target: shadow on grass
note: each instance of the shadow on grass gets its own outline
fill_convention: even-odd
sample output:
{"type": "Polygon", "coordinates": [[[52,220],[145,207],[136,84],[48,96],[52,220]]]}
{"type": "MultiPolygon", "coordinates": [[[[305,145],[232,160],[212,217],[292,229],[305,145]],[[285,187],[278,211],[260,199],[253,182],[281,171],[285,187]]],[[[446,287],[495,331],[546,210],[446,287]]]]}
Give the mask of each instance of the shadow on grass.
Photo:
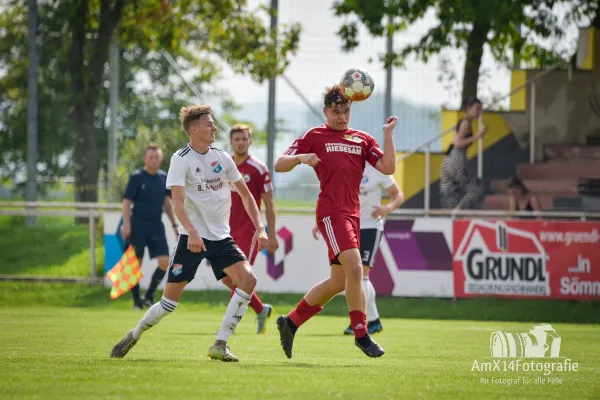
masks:
{"type": "MultiPolygon", "coordinates": [[[[600,302],[585,302],[540,300],[522,300],[487,298],[479,298],[454,300],[433,298],[398,298],[384,297],[378,299],[378,310],[385,325],[385,318],[454,320],[572,323],[583,323],[596,324],[600,323],[600,302]]],[[[0,282],[0,306],[20,307],[25,306],[49,306],[124,309],[130,309],[132,305],[131,295],[127,294],[114,301],[109,298],[110,289],[102,286],[94,286],[79,284],[29,283],[19,282],[0,282]]],[[[182,297],[181,304],[184,309],[212,307],[225,307],[229,299],[228,291],[188,291],[182,297]]],[[[272,304],[276,310],[276,315],[287,314],[303,296],[299,294],[266,294],[261,294],[263,301],[272,304]]],[[[345,298],[338,295],[328,303],[320,315],[339,316],[347,317],[348,313],[345,298]]],[[[157,292],[154,299],[159,299],[163,293],[157,292]]]]}

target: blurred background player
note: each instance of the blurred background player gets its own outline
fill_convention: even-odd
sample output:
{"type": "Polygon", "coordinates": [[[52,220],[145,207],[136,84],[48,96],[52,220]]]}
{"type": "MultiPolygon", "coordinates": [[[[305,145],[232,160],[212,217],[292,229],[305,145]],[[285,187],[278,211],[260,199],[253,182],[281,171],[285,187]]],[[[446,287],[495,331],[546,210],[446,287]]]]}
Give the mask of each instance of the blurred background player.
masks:
{"type": "Polygon", "coordinates": [[[157,258],[158,265],[152,276],[150,284],[142,304],[139,284],[132,288],[134,309],[143,310],[143,303],[149,308],[153,303],[153,294],[165,275],[169,260],[169,250],[162,218],[163,208],[167,215],[177,236],[177,227],[170,196],[170,192],[166,187],[166,173],[159,169],[163,159],[162,149],[157,145],[151,144],[145,150],[143,157],[144,167],[133,172],[127,183],[122,205],[123,222],[121,229],[121,234],[126,244],[126,249],[131,243],[141,266],[146,246],[151,259],[157,258]]]}
{"type": "Polygon", "coordinates": [[[112,349],[110,358],[123,358],[137,342],[144,332],[160,322],[163,317],[174,311],[187,284],[192,281],[201,262],[206,258],[209,262],[217,281],[228,275],[237,287],[228,305],[215,341],[209,349],[208,356],[213,359],[229,362],[240,361],[231,352],[227,342],[247,310],[257,280],[245,256],[230,236],[229,221],[231,198],[229,183],[233,184],[242,197],[244,205],[255,226],[253,243],[260,251],[267,246],[267,236],[257,207],[230,155],[210,146],[215,140],[216,131],[210,105],[183,107],[180,112],[180,121],[190,140],[188,145],[173,154],[167,178],[167,185],[172,191],[174,210],[180,225],[177,247],[170,261],[167,281],[161,301],[151,306],[135,328],[131,330],[112,349]]]}
{"type": "Polygon", "coordinates": [[[330,264],[330,277],[312,287],[295,309],[286,316],[280,316],[277,320],[282,348],[287,357],[291,358],[295,333],[300,326],[319,312],[332,297],[345,290],[351,324],[355,337],[355,345],[369,357],[380,357],[385,351],[369,337],[367,329],[365,296],[362,283],[362,262],[359,250],[360,236],[360,214],[359,191],[366,161],[383,173],[389,175],[395,173],[396,155],[392,132],[397,122],[397,117],[389,117],[384,124],[384,152],[380,149],[375,139],[367,133],[348,128],[351,106],[337,85],[325,89],[323,110],[327,123],[307,131],[276,161],[275,168],[276,172],[287,172],[302,163],[313,167],[320,182],[320,191],[316,211],[317,225],[327,244],[330,264]]]}
{"type": "MultiPolygon", "coordinates": [[[[230,129],[230,140],[233,150],[233,159],[259,209],[261,208],[261,198],[264,203],[267,223],[268,241],[267,251],[274,253],[278,248],[276,224],[276,217],[273,194],[273,187],[268,168],[263,162],[248,153],[252,142],[252,130],[248,125],[238,124],[230,129]]],[[[250,264],[254,264],[258,251],[252,244],[252,239],[255,232],[255,228],[253,223],[245,209],[241,196],[236,192],[232,190],[232,203],[230,219],[231,235],[235,242],[245,254],[250,264]]],[[[263,304],[258,295],[254,291],[249,305],[257,313],[257,334],[266,333],[266,323],[274,310],[270,304],[263,304]]],[[[235,289],[229,277],[225,277],[221,282],[232,289],[232,296],[235,289]]]]}
{"type": "MultiPolygon", "coordinates": [[[[376,291],[369,277],[379,246],[384,228],[384,220],[387,215],[400,206],[405,198],[391,175],[385,175],[373,168],[370,164],[366,164],[360,187],[360,250],[363,266],[363,288],[366,300],[367,328],[369,334],[374,334],[383,331],[383,326],[380,320],[376,303],[376,291]],[[386,205],[381,204],[382,194],[382,189],[386,190],[390,200],[386,205]]],[[[343,333],[347,335],[354,334],[351,324],[343,333]]],[[[313,229],[313,236],[318,239],[318,228],[316,225],[313,229]]]]}
{"type": "Polygon", "coordinates": [[[482,116],[482,105],[480,100],[471,96],[466,98],[463,104],[465,115],[457,124],[452,143],[449,147],[441,167],[440,186],[441,207],[447,209],[482,209],[485,193],[482,181],[469,171],[467,163],[467,149],[484,135],[487,130],[480,121],[478,134],[472,135],[472,121],[482,116]]]}

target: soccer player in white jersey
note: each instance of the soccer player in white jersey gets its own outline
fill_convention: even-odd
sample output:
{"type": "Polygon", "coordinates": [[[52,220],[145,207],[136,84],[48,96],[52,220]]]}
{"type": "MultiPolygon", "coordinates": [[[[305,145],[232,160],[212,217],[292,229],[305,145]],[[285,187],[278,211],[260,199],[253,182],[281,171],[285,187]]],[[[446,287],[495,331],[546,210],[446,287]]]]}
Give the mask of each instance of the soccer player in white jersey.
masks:
{"type": "MultiPolygon", "coordinates": [[[[375,256],[378,250],[384,228],[384,218],[390,213],[401,205],[404,199],[403,193],[399,188],[391,175],[384,175],[367,163],[365,168],[360,186],[360,252],[363,264],[363,287],[366,299],[367,329],[370,335],[383,331],[376,304],[376,291],[370,280],[369,275],[374,262],[375,256]],[[386,190],[390,200],[386,205],[381,205],[382,189],[386,190]]],[[[353,330],[351,324],[343,333],[347,335],[353,335],[353,330]]],[[[318,227],[316,226],[312,230],[314,238],[318,240],[318,227]]]]}
{"type": "Polygon", "coordinates": [[[124,338],[112,348],[111,358],[123,358],[137,342],[145,331],[160,322],[163,317],[175,310],[185,286],[193,279],[201,261],[206,258],[210,263],[217,281],[229,276],[236,288],[228,306],[215,342],[209,349],[208,357],[223,361],[240,361],[231,353],[227,342],[246,311],[256,284],[256,278],[244,254],[231,238],[229,223],[231,203],[230,182],[242,198],[244,206],[256,229],[253,239],[258,252],[266,247],[268,239],[256,204],[230,155],[210,146],[214,141],[216,129],[211,114],[211,107],[206,105],[183,107],[180,112],[180,120],[191,142],[172,156],[166,182],[167,189],[171,189],[174,211],[179,223],[179,236],[177,246],[170,259],[167,281],[162,299],[148,310],[137,326],[126,334],[124,338]]]}

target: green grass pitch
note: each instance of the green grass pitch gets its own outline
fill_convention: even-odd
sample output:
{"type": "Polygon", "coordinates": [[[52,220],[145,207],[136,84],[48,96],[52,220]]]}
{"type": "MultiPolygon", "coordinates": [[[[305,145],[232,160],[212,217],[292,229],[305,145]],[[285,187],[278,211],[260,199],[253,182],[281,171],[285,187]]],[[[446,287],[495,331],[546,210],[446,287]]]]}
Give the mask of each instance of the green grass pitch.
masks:
{"type": "MultiPolygon", "coordinates": [[[[56,286],[56,296],[37,286],[2,283],[0,289],[0,391],[2,399],[263,399],[368,398],[391,399],[493,399],[498,398],[591,399],[600,397],[600,329],[597,324],[552,324],[562,338],[561,355],[578,363],[578,371],[553,373],[547,376],[540,372],[479,372],[471,370],[475,360],[482,362],[489,356],[489,338],[492,331],[527,332],[533,324],[528,322],[510,322],[384,318],[385,331],[373,337],[388,351],[381,359],[369,359],[354,346],[352,338],[341,334],[348,322],[347,317],[326,315],[315,317],[298,331],[292,360],[288,360],[281,351],[274,317],[269,321],[267,335],[255,335],[254,311],[249,310],[230,342],[232,350],[240,359],[240,363],[232,364],[209,360],[206,356],[226,307],[216,301],[186,301],[184,297],[179,308],[146,334],[124,359],[109,359],[111,347],[138,321],[143,314],[129,309],[129,298],[85,307],[57,305],[58,297],[75,302],[85,292],[94,297],[96,288],[81,286],[56,286]],[[519,383],[508,386],[501,379],[520,379],[519,383]],[[544,383],[535,380],[546,378],[544,383]]],[[[276,315],[287,312],[290,304],[277,304],[276,315]]],[[[344,304],[337,298],[334,308],[344,304]]]]}

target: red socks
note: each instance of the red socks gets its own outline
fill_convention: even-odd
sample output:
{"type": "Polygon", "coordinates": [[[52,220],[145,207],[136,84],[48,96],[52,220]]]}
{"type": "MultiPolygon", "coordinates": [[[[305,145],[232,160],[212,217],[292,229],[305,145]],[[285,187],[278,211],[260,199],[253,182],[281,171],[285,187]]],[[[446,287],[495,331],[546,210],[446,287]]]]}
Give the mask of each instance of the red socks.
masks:
{"type": "Polygon", "coordinates": [[[359,310],[355,310],[349,312],[350,319],[352,328],[357,339],[366,336],[368,332],[367,327],[367,319],[366,314],[359,310]]]}
{"type": "Polygon", "coordinates": [[[258,315],[263,309],[263,304],[256,292],[253,292],[249,305],[258,315]]]}
{"type": "MultiPolygon", "coordinates": [[[[263,304],[261,300],[258,295],[254,292],[253,291],[252,296],[249,305],[258,315],[263,309],[263,304]]],[[[234,285],[230,294],[230,298],[232,297],[236,287],[234,285]]]]}
{"type": "Polygon", "coordinates": [[[310,306],[303,298],[298,304],[295,309],[291,311],[288,315],[288,317],[295,326],[299,327],[323,309],[321,305],[310,306]]]}

